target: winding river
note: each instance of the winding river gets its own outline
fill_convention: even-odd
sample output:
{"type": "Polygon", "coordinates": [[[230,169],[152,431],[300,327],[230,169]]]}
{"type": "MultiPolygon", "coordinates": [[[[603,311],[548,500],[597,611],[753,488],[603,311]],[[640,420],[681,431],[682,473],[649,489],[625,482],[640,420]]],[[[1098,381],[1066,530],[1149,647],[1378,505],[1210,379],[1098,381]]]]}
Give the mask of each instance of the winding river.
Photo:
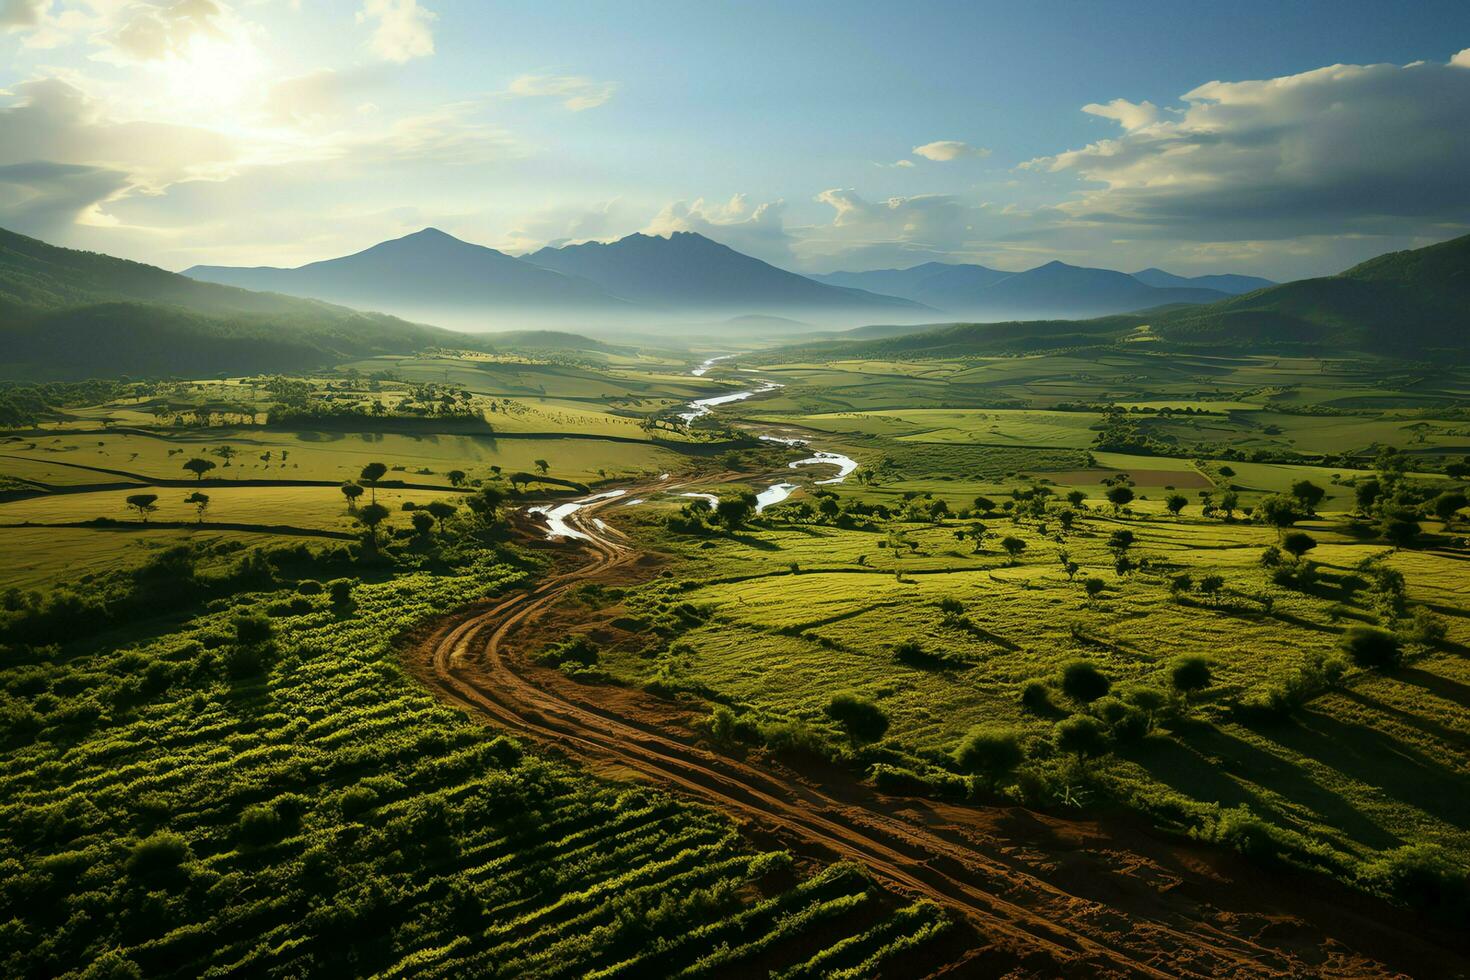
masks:
{"type": "MultiPolygon", "coordinates": [[[[556,505],[544,505],[528,508],[528,512],[541,515],[547,520],[547,538],[584,538],[588,537],[567,523],[567,519],[583,507],[594,502],[624,495],[626,490],[612,490],[556,505]]],[[[783,385],[766,379],[755,379],[758,385],[750,389],[691,401],[686,412],[678,415],[687,424],[711,412],[713,408],[745,400],[755,396],[780,389],[783,385]]],[[[836,477],[814,481],[814,485],[829,485],[842,483],[859,467],[856,461],[840,453],[814,449],[811,456],[787,464],[792,469],[813,465],[830,465],[838,468],[836,477]]],[[[757,493],[756,511],[760,512],[788,498],[800,485],[778,480],[757,493]]],[[[690,372],[694,377],[702,377],[718,362],[738,355],[722,355],[707,359],[690,372]]],[[[766,435],[759,438],[792,446],[808,447],[809,443],[805,440],[766,435]]],[[[679,496],[706,499],[713,508],[719,500],[713,493],[687,492],[679,496]]],[[[627,502],[631,505],[644,503],[643,497],[627,502]]]]}

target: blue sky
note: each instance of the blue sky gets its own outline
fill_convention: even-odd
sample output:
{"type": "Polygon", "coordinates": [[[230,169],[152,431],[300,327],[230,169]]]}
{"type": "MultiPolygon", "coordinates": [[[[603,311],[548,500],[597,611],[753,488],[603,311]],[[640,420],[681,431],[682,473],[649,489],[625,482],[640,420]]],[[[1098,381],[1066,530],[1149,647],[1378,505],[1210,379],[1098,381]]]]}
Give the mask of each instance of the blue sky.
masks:
{"type": "Polygon", "coordinates": [[[461,0],[0,0],[0,226],[181,269],[196,262],[293,264],[343,253],[428,225],[514,252],[563,241],[693,229],[785,266],[811,271],[913,264],[935,258],[1022,269],[1053,258],[1128,270],[1156,264],[1181,272],[1242,271],[1283,278],[1331,272],[1370,255],[1470,231],[1470,126],[1470,4],[1458,3],[831,3],[490,3],[461,0]]]}

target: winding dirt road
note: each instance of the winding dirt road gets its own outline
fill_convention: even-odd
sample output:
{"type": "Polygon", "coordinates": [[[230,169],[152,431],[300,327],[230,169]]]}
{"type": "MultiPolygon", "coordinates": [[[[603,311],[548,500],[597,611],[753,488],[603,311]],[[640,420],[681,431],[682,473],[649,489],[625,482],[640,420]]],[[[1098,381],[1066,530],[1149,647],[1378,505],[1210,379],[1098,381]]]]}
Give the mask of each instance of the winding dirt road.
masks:
{"type": "Polygon", "coordinates": [[[981,938],[968,958],[949,967],[955,975],[1155,977],[1470,977],[1470,958],[1447,938],[1434,938],[1409,916],[1322,881],[1288,873],[1268,874],[1225,852],[1158,837],[1136,827],[1052,818],[1016,807],[963,806],[883,796],[841,772],[815,780],[772,763],[739,760],[703,748],[682,723],[689,713],[636,690],[574,684],[558,672],[530,665],[514,638],[573,587],[590,580],[613,580],[640,556],[627,538],[596,515],[630,497],[677,487],[668,483],[629,490],[628,496],[591,503],[567,519],[587,540],[566,543],[586,558],[583,564],[534,588],[451,617],[404,651],[409,667],[434,691],[503,729],[557,747],[600,772],[642,778],[720,809],[750,828],[810,857],[860,861],[884,887],[905,895],[932,898],[969,920],[981,938]]]}

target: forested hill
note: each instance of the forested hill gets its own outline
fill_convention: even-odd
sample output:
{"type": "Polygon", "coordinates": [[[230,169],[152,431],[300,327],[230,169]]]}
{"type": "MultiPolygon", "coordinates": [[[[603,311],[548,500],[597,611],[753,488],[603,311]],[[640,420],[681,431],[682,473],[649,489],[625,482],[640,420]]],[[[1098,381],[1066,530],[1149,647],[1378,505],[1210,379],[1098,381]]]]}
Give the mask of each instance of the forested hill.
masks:
{"type": "Polygon", "coordinates": [[[465,346],[466,337],[376,313],[362,313],[319,302],[199,282],[155,267],[99,254],[60,248],[0,228],[0,379],[40,380],[129,375],[140,376],[301,369],[379,353],[409,352],[440,344],[465,346]]]}

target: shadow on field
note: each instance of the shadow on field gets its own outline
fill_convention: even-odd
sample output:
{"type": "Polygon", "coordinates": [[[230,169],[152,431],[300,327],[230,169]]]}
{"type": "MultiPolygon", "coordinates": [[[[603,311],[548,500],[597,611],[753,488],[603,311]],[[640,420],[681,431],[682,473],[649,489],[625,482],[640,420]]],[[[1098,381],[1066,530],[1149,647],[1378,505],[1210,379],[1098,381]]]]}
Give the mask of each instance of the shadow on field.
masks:
{"type": "Polygon", "coordinates": [[[1350,688],[1346,688],[1336,692],[1342,697],[1372,711],[1391,716],[1402,724],[1415,728],[1427,735],[1451,745],[1459,744],[1465,737],[1464,731],[1458,732],[1419,715],[1413,714],[1379,699],[1350,688]]]}
{"type": "Polygon", "coordinates": [[[1323,763],[1350,778],[1380,789],[1389,796],[1424,811],[1461,830],[1470,828],[1470,808],[1463,802],[1470,797],[1470,782],[1464,775],[1434,761],[1392,737],[1360,725],[1347,724],[1309,709],[1301,713],[1299,723],[1279,726],[1255,726],[1251,730],[1289,750],[1323,763]]]}
{"type": "Polygon", "coordinates": [[[1429,672],[1415,667],[1401,668],[1393,674],[1394,678],[1423,689],[1440,698],[1457,704],[1465,708],[1470,708],[1470,686],[1429,672]]]}

